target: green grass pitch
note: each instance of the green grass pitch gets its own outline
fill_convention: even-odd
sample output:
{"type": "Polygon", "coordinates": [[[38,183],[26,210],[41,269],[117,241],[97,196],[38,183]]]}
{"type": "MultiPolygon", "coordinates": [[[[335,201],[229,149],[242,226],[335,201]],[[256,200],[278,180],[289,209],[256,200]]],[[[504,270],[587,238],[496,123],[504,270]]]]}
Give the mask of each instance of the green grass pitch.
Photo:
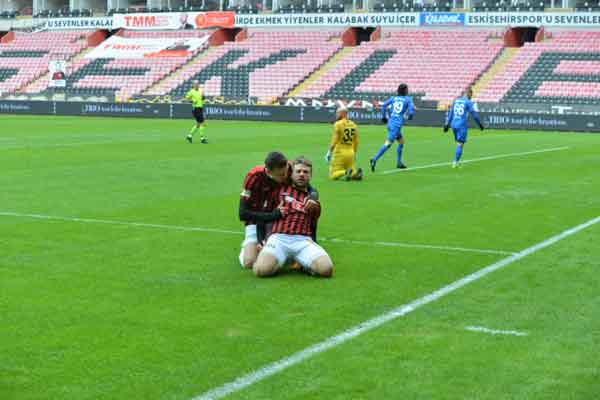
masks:
{"type": "MultiPolygon", "coordinates": [[[[453,170],[448,165],[384,174],[395,166],[395,146],[381,159],[376,174],[367,171],[364,182],[329,182],[324,157],[331,134],[331,125],[208,121],[209,145],[184,142],[192,121],[0,116],[0,400],[65,399],[154,399],[187,400],[422,296],[523,249],[600,215],[600,135],[546,132],[472,131],[463,156],[465,160],[490,157],[453,170]],[[244,174],[276,148],[291,157],[303,154],[315,162],[313,184],[319,189],[323,210],[318,232],[336,267],[333,279],[317,279],[297,273],[284,273],[273,279],[258,279],[237,264],[242,228],[236,214],[244,174]]],[[[600,223],[518,261],[424,307],[228,396],[233,399],[597,399],[600,393],[600,223]],[[524,332],[527,336],[495,335],[465,330],[469,326],[524,332]]],[[[404,159],[409,168],[452,161],[454,142],[439,129],[406,127],[404,159]]],[[[364,169],[386,136],[383,126],[360,126],[359,163],[364,169]]]]}

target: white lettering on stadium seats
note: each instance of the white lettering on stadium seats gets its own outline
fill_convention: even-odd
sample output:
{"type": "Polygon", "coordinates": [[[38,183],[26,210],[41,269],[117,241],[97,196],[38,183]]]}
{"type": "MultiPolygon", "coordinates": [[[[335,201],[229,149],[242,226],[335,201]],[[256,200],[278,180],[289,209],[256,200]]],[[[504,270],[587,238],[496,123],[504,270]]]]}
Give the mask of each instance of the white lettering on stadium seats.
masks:
{"type": "Polygon", "coordinates": [[[300,106],[305,107],[306,105],[305,101],[302,99],[288,98],[287,100],[286,98],[284,105],[287,106],[299,107],[300,106]]]}
{"type": "Polygon", "coordinates": [[[348,101],[342,100],[323,100],[311,98],[310,99],[296,98],[286,98],[279,104],[286,106],[302,107],[325,108],[334,108],[343,107],[348,109],[353,108],[368,109],[379,108],[383,102],[377,101],[375,104],[371,102],[363,100],[352,100],[348,101]]]}

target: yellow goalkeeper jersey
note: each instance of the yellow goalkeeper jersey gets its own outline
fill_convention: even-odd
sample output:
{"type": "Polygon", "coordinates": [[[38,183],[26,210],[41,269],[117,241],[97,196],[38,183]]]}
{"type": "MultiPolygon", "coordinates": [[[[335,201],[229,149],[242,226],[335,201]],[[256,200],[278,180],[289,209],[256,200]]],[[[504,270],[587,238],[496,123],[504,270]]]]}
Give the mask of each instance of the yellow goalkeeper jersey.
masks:
{"type": "Polygon", "coordinates": [[[335,143],[336,145],[336,150],[339,145],[344,146],[342,147],[349,146],[355,149],[358,141],[358,132],[357,125],[352,121],[348,119],[344,118],[335,122],[334,131],[332,140],[332,144],[335,143]]]}

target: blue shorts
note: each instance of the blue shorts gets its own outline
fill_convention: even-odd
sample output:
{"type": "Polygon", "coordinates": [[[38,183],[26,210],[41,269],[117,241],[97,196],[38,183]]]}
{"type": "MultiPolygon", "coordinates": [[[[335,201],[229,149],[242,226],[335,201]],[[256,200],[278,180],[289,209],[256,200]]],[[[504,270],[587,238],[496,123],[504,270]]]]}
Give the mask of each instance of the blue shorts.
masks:
{"type": "Polygon", "coordinates": [[[402,126],[400,125],[391,125],[393,126],[388,125],[388,129],[387,140],[391,142],[396,141],[394,140],[399,140],[402,138],[402,134],[401,130],[402,126]]]}
{"type": "Polygon", "coordinates": [[[453,128],[454,137],[456,142],[462,143],[466,143],[467,139],[467,129],[466,127],[462,127],[460,128],[453,128]]]}

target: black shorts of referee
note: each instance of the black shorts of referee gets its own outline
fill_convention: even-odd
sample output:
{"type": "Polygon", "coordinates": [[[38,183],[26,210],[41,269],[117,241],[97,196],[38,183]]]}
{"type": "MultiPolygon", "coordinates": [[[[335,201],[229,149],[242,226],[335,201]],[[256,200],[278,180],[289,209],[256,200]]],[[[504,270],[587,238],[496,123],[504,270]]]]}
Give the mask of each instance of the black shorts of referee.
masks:
{"type": "Polygon", "coordinates": [[[192,113],[196,121],[200,124],[204,122],[204,117],[203,108],[201,107],[197,108],[193,108],[193,112],[192,113]]]}

